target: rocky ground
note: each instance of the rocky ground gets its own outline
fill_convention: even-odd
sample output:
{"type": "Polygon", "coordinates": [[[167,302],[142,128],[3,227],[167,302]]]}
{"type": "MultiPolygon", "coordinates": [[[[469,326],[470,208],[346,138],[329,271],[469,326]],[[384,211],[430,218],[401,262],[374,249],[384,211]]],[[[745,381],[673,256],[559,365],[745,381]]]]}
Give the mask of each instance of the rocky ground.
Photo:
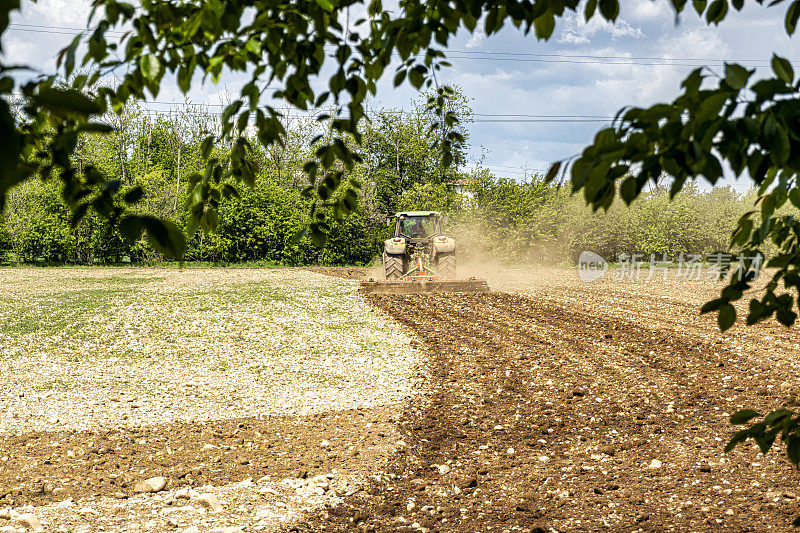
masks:
{"type": "MultiPolygon", "coordinates": [[[[698,306],[719,290],[715,283],[678,281],[579,283],[576,271],[484,269],[495,292],[475,295],[371,296],[352,304],[374,320],[355,329],[380,332],[380,324],[390,325],[388,339],[404,339],[403,350],[422,354],[414,394],[361,406],[242,416],[211,416],[193,423],[176,421],[113,427],[15,427],[0,437],[0,532],[41,528],[56,531],[456,531],[791,531],[790,520],[800,513],[799,475],[776,450],[763,457],[751,444],[724,455],[721,450],[732,431],[727,417],[744,406],[764,410],[793,402],[799,385],[795,376],[800,344],[794,332],[769,324],[718,333],[712,317],[697,317],[698,306]]],[[[324,273],[357,280],[363,272],[340,269],[324,273]]],[[[403,387],[411,387],[413,374],[407,371],[403,387]]]]}
{"type": "Polygon", "coordinates": [[[355,491],[371,472],[382,471],[396,448],[396,422],[402,403],[412,390],[420,360],[410,338],[397,325],[376,314],[355,292],[355,283],[301,270],[9,269],[0,271],[0,368],[0,532],[42,528],[48,531],[274,531],[324,501],[334,501],[355,491]]]}

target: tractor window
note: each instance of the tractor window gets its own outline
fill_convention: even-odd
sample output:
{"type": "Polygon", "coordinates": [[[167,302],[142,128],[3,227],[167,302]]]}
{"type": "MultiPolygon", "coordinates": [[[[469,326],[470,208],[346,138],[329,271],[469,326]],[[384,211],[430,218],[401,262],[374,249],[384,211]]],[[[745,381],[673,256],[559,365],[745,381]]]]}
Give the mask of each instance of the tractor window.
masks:
{"type": "Polygon", "coordinates": [[[412,238],[422,238],[430,236],[435,231],[433,227],[434,225],[429,217],[407,217],[401,221],[401,231],[403,234],[412,238]]]}

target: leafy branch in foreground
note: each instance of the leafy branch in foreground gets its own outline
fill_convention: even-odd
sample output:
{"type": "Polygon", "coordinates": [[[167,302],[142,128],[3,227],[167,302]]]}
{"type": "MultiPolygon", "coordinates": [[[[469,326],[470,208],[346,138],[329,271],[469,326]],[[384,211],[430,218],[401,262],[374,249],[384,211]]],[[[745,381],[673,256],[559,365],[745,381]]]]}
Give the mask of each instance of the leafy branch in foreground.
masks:
{"type": "Polygon", "coordinates": [[[612,127],[600,131],[593,142],[570,167],[573,190],[582,190],[587,202],[595,209],[609,208],[618,190],[625,203],[633,202],[649,182],[654,183],[665,175],[672,177],[670,195],[676,195],[688,180],[701,177],[713,184],[722,179],[724,162],[738,175],[747,173],[758,187],[757,211],[749,211],[742,216],[731,238],[731,247],[739,249],[740,254],[729,254],[728,269],[732,274],[720,297],[706,304],[701,312],[717,312],[720,328],[725,331],[735,323],[736,311],[732,303],[751,289],[765,255],[765,244],[771,240],[777,250],[764,266],[776,269],[761,298],[751,298],[747,323],[754,324],[773,315],[787,327],[797,319],[795,292],[800,288],[800,224],[794,212],[787,214],[779,210],[788,203],[795,209],[800,209],[800,188],[797,180],[800,167],[800,88],[789,61],[774,55],[772,62],[774,77],[750,83],[753,72],[737,64],[726,64],[723,77],[697,68],[682,83],[683,93],[671,104],[659,104],[646,109],[632,108],[621,111],[612,127]]]}
{"type": "MultiPolygon", "coordinates": [[[[787,457],[792,464],[800,469],[800,414],[794,411],[782,408],[773,411],[768,414],[760,421],[735,433],[724,449],[726,453],[730,452],[739,444],[751,439],[756,442],[762,454],[766,454],[772,447],[776,439],[780,436],[780,440],[785,444],[787,457]]],[[[749,409],[743,409],[730,416],[730,423],[736,425],[743,425],[760,416],[759,412],[749,409]]],[[[800,515],[791,522],[795,526],[800,526],[800,515]]]]}

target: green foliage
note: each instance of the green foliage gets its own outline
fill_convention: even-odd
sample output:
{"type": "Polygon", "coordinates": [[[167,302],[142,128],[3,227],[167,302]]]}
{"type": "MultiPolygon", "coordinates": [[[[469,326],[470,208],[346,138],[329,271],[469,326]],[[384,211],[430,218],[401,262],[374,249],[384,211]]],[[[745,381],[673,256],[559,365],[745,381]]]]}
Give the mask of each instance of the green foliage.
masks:
{"type": "MultiPolygon", "coordinates": [[[[762,454],[766,454],[772,447],[778,436],[785,445],[787,457],[793,465],[800,467],[800,414],[788,409],[778,409],[769,413],[761,420],[735,433],[724,449],[726,453],[731,451],[739,444],[751,439],[757,444],[762,454]]],[[[744,409],[733,414],[730,418],[730,423],[736,425],[746,425],[752,420],[760,417],[759,413],[750,409],[744,409]]],[[[796,519],[794,525],[798,525],[796,519]]]]}
{"type": "MultiPolygon", "coordinates": [[[[800,225],[793,212],[787,213],[780,210],[787,203],[800,208],[797,177],[800,166],[800,138],[794,125],[800,119],[799,88],[791,85],[795,75],[787,60],[774,56],[772,64],[776,76],[748,84],[753,73],[736,64],[727,64],[724,77],[719,79],[714,87],[708,88],[703,68],[693,71],[682,84],[683,92],[672,104],[659,104],[647,109],[633,108],[623,111],[615,126],[599,132],[594,141],[570,167],[573,190],[582,190],[586,201],[595,209],[608,209],[614,200],[617,180],[621,181],[622,198],[630,204],[648,183],[660,183],[666,174],[670,179],[670,194],[677,194],[688,179],[699,176],[713,184],[722,177],[722,162],[727,163],[737,175],[747,171],[758,187],[757,204],[760,210],[742,213],[730,242],[732,246],[741,247],[745,256],[763,258],[768,247],[778,250],[765,266],[776,269],[761,298],[751,298],[747,322],[754,323],[775,315],[780,323],[789,326],[796,320],[798,303],[794,294],[800,289],[800,225]]],[[[722,291],[719,305],[705,310],[726,313],[719,317],[720,326],[727,330],[734,322],[729,303],[739,299],[753,284],[751,264],[740,264],[733,256],[731,266],[734,271],[727,288],[722,291]]]]}
{"type": "Polygon", "coordinates": [[[450,212],[454,235],[465,245],[460,247],[464,254],[502,262],[551,264],[574,263],[582,251],[591,250],[610,260],[614,260],[624,253],[663,254],[675,260],[682,254],[695,253],[708,255],[726,246],[730,235],[739,218],[752,205],[753,195],[739,194],[727,187],[703,191],[690,186],[671,200],[667,191],[655,191],[645,194],[640,200],[629,207],[616,203],[606,212],[593,212],[582,199],[539,178],[526,183],[494,178],[488,174],[477,174],[470,179],[462,202],[465,207],[463,211],[450,212]]]}

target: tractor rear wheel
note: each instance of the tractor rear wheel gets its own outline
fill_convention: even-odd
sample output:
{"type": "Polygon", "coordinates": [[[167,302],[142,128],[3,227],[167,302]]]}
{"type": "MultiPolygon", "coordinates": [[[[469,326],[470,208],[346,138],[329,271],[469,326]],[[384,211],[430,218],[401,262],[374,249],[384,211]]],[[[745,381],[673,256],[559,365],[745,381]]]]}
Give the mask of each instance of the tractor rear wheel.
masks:
{"type": "Polygon", "coordinates": [[[404,261],[402,255],[395,255],[384,252],[383,255],[383,261],[385,276],[386,280],[396,280],[401,278],[405,272],[404,269],[404,261]]]}
{"type": "Polygon", "coordinates": [[[442,253],[437,255],[437,260],[436,271],[439,276],[445,279],[452,279],[456,277],[456,257],[454,252],[449,253],[442,253]]]}

